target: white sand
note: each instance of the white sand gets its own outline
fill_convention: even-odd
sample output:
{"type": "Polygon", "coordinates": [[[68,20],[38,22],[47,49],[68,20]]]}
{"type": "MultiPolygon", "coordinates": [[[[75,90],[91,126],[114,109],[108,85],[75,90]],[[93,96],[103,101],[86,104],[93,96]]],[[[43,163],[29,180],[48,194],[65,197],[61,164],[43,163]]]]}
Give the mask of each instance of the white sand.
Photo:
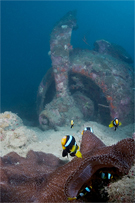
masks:
{"type": "MultiPolygon", "coordinates": [[[[111,128],[107,127],[97,123],[98,122],[93,122],[89,121],[91,122],[87,122],[81,123],[79,125],[75,123],[74,127],[71,130],[70,125],[68,126],[62,127],[58,127],[58,131],[50,130],[46,131],[42,131],[40,128],[36,127],[28,127],[24,126],[16,128],[14,131],[8,130],[5,131],[6,136],[5,134],[4,140],[1,141],[1,156],[2,156],[12,151],[16,152],[20,155],[25,157],[27,153],[29,150],[40,151],[48,153],[52,153],[58,157],[61,158],[62,150],[61,141],[62,137],[66,135],[70,135],[74,136],[78,145],[80,145],[81,140],[82,136],[81,133],[84,128],[90,126],[93,130],[95,135],[101,139],[107,146],[117,143],[118,141],[128,137],[132,137],[133,131],[134,131],[133,124],[131,124],[127,126],[119,126],[117,130],[115,132],[113,128],[111,128]],[[19,143],[23,143],[21,144],[19,146],[19,143]],[[7,140],[7,136],[8,134],[8,138],[7,140]],[[15,136],[12,135],[15,134],[15,136]]],[[[63,158],[66,159],[71,159],[73,158],[69,156],[68,158],[63,158]]]]}

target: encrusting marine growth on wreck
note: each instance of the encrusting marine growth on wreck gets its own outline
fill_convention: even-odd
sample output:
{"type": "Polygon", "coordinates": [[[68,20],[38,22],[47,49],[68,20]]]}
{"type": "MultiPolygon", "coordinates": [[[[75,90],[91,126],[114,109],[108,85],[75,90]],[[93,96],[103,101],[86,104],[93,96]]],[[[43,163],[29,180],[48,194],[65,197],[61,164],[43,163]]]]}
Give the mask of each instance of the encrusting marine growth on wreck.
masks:
{"type": "Polygon", "coordinates": [[[71,44],[72,31],[78,29],[75,11],[70,11],[59,20],[55,25],[50,35],[50,55],[52,63],[52,67],[48,71],[43,78],[39,86],[37,97],[37,111],[39,118],[40,127],[44,130],[55,129],[59,126],[68,124],[70,119],[75,119],[80,121],[82,119],[86,121],[91,120],[98,122],[104,125],[108,125],[108,121],[118,117],[123,124],[128,124],[133,122],[133,90],[132,92],[133,84],[133,69],[130,65],[133,61],[129,55],[122,47],[103,40],[98,40],[94,43],[94,47],[92,50],[88,49],[74,48],[71,44]],[[61,111],[60,106],[65,106],[65,112],[61,111]],[[86,108],[86,103],[89,103],[89,109],[86,108]],[[59,114],[58,120],[53,118],[58,116],[56,115],[59,114]]]}

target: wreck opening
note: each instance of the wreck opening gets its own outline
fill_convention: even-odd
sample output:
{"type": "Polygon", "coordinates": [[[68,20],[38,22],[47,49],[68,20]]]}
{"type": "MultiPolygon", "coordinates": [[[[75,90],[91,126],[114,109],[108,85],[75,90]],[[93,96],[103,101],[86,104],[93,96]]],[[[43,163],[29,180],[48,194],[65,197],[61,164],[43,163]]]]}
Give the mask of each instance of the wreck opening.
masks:
{"type": "Polygon", "coordinates": [[[109,122],[111,118],[110,114],[110,110],[109,105],[105,96],[101,88],[92,80],[90,78],[83,75],[79,73],[75,73],[72,71],[70,71],[68,76],[68,80],[69,90],[74,99],[76,103],[76,106],[80,109],[84,116],[84,119],[87,121],[91,120],[93,121],[100,122],[105,125],[108,125],[108,120],[109,122]]]}
{"type": "Polygon", "coordinates": [[[43,109],[44,109],[46,105],[50,103],[54,98],[56,94],[56,87],[55,83],[54,76],[52,69],[53,68],[50,68],[43,78],[40,84],[37,96],[37,111],[39,115],[40,113],[43,109]]]}
{"type": "Polygon", "coordinates": [[[53,77],[49,85],[47,90],[46,91],[44,96],[45,98],[43,104],[44,108],[45,106],[45,105],[51,102],[55,96],[56,94],[56,90],[54,77],[53,77]]]}

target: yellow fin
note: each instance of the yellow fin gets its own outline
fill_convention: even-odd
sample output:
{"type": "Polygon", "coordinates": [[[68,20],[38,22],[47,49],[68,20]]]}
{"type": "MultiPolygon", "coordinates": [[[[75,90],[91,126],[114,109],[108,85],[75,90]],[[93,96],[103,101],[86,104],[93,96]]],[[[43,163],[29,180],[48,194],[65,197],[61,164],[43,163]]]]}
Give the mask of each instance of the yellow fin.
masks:
{"type": "Polygon", "coordinates": [[[109,125],[110,129],[112,127],[114,127],[113,122],[112,120],[111,123],[109,125]]]}
{"type": "Polygon", "coordinates": [[[92,186],[89,187],[92,189],[92,186]]]}
{"type": "Polygon", "coordinates": [[[77,199],[77,197],[73,197],[73,198],[68,197],[68,201],[71,201],[77,199]]]}
{"type": "Polygon", "coordinates": [[[77,146],[75,145],[73,145],[71,150],[70,151],[75,153],[76,149],[77,151],[77,146]]]}
{"type": "Polygon", "coordinates": [[[66,149],[66,147],[62,146],[63,149],[66,149]]]}
{"type": "Polygon", "coordinates": [[[119,122],[119,126],[123,125],[121,124],[123,123],[119,122]]]}
{"type": "Polygon", "coordinates": [[[75,155],[79,158],[82,158],[82,155],[80,151],[77,151],[75,155]]]}

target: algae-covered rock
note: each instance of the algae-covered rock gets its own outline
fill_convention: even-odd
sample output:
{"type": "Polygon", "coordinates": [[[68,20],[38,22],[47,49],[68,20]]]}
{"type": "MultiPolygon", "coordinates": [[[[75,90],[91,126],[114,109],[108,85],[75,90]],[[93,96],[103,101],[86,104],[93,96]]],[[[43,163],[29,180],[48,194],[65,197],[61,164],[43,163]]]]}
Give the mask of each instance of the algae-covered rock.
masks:
{"type": "Polygon", "coordinates": [[[3,128],[5,130],[13,130],[19,127],[19,126],[23,126],[23,122],[21,118],[16,114],[9,111],[5,111],[4,113],[0,113],[0,128],[3,128]]]}

